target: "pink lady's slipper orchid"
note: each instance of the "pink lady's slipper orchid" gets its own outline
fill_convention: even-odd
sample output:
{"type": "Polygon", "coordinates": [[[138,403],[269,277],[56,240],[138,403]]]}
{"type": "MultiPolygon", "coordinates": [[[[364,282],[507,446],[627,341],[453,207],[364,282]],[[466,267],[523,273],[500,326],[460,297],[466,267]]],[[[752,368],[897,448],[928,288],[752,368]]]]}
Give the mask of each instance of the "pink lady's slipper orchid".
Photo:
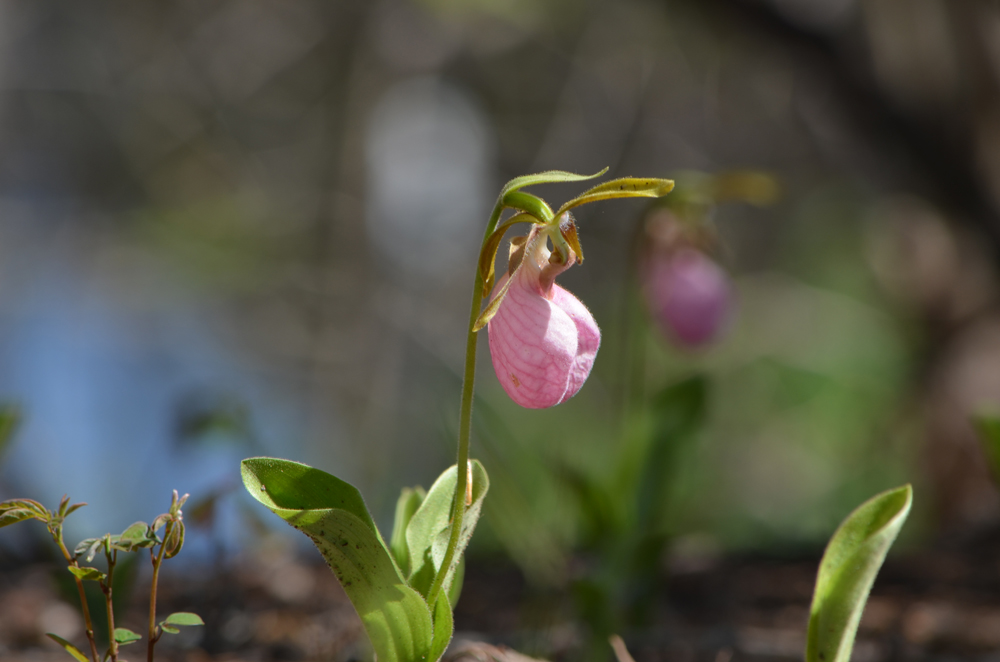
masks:
{"type": "Polygon", "coordinates": [[[570,267],[576,260],[575,252],[567,248],[568,260],[548,249],[546,234],[534,228],[529,235],[512,241],[511,270],[495,286],[493,296],[502,296],[507,280],[511,279],[505,297],[488,325],[489,346],[496,375],[507,394],[518,404],[527,408],[547,408],[564,402],[577,393],[589,375],[600,344],[600,331],[592,314],[575,296],[554,282],[556,276],[570,267]]]}
{"type": "Polygon", "coordinates": [[[669,252],[656,252],[650,259],[645,277],[646,294],[651,313],[668,335],[680,345],[690,348],[703,346],[715,340],[724,330],[729,320],[734,298],[728,276],[716,263],[699,250],[688,246],[669,252]]]}

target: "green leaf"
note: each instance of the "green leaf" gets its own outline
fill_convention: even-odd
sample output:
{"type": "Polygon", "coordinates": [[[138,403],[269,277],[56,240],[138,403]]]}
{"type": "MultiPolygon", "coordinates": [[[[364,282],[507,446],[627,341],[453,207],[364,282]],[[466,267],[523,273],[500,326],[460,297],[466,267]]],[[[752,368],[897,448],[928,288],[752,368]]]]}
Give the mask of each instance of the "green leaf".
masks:
{"type": "Polygon", "coordinates": [[[0,528],[30,519],[43,519],[31,510],[14,508],[0,512],[0,528]]]}
{"type": "Polygon", "coordinates": [[[115,628],[114,633],[114,638],[117,643],[121,645],[126,645],[142,639],[141,635],[126,628],[115,628]]]}
{"type": "Polygon", "coordinates": [[[103,543],[103,538],[89,538],[79,542],[74,551],[77,557],[84,555],[87,563],[92,562],[99,551],[103,543]]]}
{"type": "Polygon", "coordinates": [[[202,618],[197,614],[189,612],[175,612],[166,617],[166,618],[161,625],[166,624],[172,625],[191,626],[204,625],[202,618]]]}
{"type": "Polygon", "coordinates": [[[38,502],[30,499],[11,499],[0,502],[0,528],[29,519],[37,519],[41,521],[48,522],[51,516],[48,510],[38,502]]]}
{"type": "MultiPolygon", "coordinates": [[[[410,579],[410,585],[425,596],[435,575],[443,562],[448,543],[452,499],[457,479],[456,468],[454,464],[437,479],[418,510],[413,516],[407,529],[406,536],[410,554],[410,565],[413,570],[410,579]]],[[[446,594],[450,589],[457,565],[477,523],[489,484],[485,470],[478,461],[472,460],[472,504],[467,506],[463,521],[461,536],[454,556],[453,563],[446,576],[443,586],[446,594]]]]}
{"type": "Polygon", "coordinates": [[[160,629],[165,632],[172,634],[177,634],[181,631],[176,627],[160,623],[160,629]]]}
{"type": "Polygon", "coordinates": [[[111,537],[111,543],[112,547],[124,551],[133,551],[137,549],[150,547],[156,542],[154,538],[149,535],[150,531],[148,523],[137,521],[129,526],[120,535],[111,537]]]}
{"type": "Polygon", "coordinates": [[[102,572],[96,568],[90,567],[80,567],[68,566],[68,571],[78,578],[85,581],[101,581],[107,576],[102,572]]]}
{"type": "Polygon", "coordinates": [[[450,588],[448,589],[447,594],[449,604],[453,607],[458,604],[464,582],[466,564],[464,554],[460,559],[455,569],[450,588]]]}
{"type": "Polygon", "coordinates": [[[244,485],[255,498],[314,542],[341,583],[362,620],[380,662],[410,662],[427,658],[431,651],[433,627],[430,609],[419,593],[407,585],[374,523],[357,489],[329,474],[296,462],[272,458],[252,458],[243,461],[241,468],[244,485]]]}
{"type": "Polygon", "coordinates": [[[912,502],[912,489],[910,484],[879,494],[862,504],[844,520],[829,542],[820,565],[810,615],[805,658],[806,662],[849,662],[858,625],[871,587],[888,551],[909,513],[912,502]]]}
{"type": "Polygon", "coordinates": [[[426,495],[425,489],[419,487],[414,488],[403,488],[402,492],[396,507],[393,530],[390,541],[389,547],[404,577],[408,577],[410,572],[409,553],[405,534],[408,525],[413,515],[419,507],[426,495]]]}
{"type": "Polygon", "coordinates": [[[79,662],[90,662],[86,655],[71,643],[60,637],[52,633],[46,633],[47,636],[61,646],[62,648],[79,662]]]}
{"type": "Polygon", "coordinates": [[[584,181],[602,176],[608,171],[607,167],[592,175],[581,175],[564,171],[555,170],[517,177],[509,181],[503,188],[500,195],[501,200],[509,193],[525,187],[539,184],[552,183],[584,181]]]}
{"type": "Polygon", "coordinates": [[[441,658],[448,646],[453,635],[454,626],[452,605],[449,601],[447,594],[442,594],[435,605],[433,621],[434,629],[430,655],[429,659],[435,661],[441,658]]]}
{"type": "Polygon", "coordinates": [[[571,209],[588,203],[617,198],[629,198],[636,197],[657,198],[668,194],[673,188],[674,184],[672,180],[653,178],[638,178],[626,177],[605,182],[590,189],[562,205],[555,213],[556,218],[571,209]]]}

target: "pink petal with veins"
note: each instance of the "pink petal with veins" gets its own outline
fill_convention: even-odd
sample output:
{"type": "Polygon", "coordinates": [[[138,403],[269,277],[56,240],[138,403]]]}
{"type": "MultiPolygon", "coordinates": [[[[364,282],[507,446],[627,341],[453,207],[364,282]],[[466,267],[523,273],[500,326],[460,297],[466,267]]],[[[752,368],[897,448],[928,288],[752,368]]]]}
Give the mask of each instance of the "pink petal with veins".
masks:
{"type": "MultiPolygon", "coordinates": [[[[591,313],[573,294],[553,282],[547,293],[543,293],[539,261],[544,265],[549,253],[546,249],[535,256],[525,255],[523,267],[515,273],[513,282],[497,312],[488,325],[489,345],[495,372],[503,388],[516,403],[527,408],[547,408],[566,401],[579,391],[591,371],[600,342],[600,331],[591,313]]],[[[496,285],[494,292],[500,291],[507,279],[506,274],[496,285]]]]}

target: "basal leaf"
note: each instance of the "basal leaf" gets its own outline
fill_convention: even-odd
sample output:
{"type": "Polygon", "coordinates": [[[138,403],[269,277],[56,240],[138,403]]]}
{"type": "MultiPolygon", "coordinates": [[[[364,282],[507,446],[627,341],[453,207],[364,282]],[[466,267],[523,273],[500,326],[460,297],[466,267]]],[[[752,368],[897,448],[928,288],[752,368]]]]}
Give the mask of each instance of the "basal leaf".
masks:
{"type": "Polygon", "coordinates": [[[58,644],[68,653],[79,662],[90,662],[86,655],[71,643],[61,637],[52,633],[46,633],[47,636],[58,644]]]}
{"type": "Polygon", "coordinates": [[[338,578],[361,618],[380,662],[410,662],[428,658],[432,647],[433,631],[431,612],[420,594],[407,585],[374,523],[357,489],[329,474],[296,462],[272,458],[251,458],[242,462],[243,484],[255,498],[312,540],[338,578]]]}
{"type": "Polygon", "coordinates": [[[390,540],[389,547],[404,577],[408,577],[410,570],[409,553],[406,538],[406,529],[413,515],[419,507],[426,495],[425,489],[419,487],[414,488],[404,488],[398,501],[395,513],[393,530],[390,540]]]}
{"type": "Polygon", "coordinates": [[[197,614],[189,612],[173,612],[163,621],[164,624],[186,626],[193,626],[204,625],[202,618],[197,614]]]}
{"type": "Polygon", "coordinates": [[[618,198],[644,197],[649,198],[663,197],[673,189],[674,184],[672,180],[652,178],[636,178],[626,177],[605,182],[590,189],[562,205],[555,213],[555,217],[559,217],[563,213],[573,208],[593,202],[618,198]]]}
{"type": "Polygon", "coordinates": [[[887,553],[909,513],[912,502],[912,489],[910,484],[879,494],[862,504],[844,520],[829,542],[820,565],[810,615],[805,658],[807,662],[849,662],[857,629],[869,592],[887,553]]]}
{"type": "Polygon", "coordinates": [[[447,594],[442,594],[435,605],[433,622],[434,626],[434,631],[431,649],[431,660],[437,660],[441,658],[448,646],[453,635],[454,626],[452,605],[449,601],[447,594]]]}
{"type": "MultiPolygon", "coordinates": [[[[423,595],[430,589],[430,583],[425,577],[432,579],[440,569],[446,551],[450,533],[449,529],[452,499],[457,479],[456,468],[454,464],[439,477],[429,491],[421,506],[414,515],[407,530],[407,541],[409,548],[411,569],[411,585],[423,595]]],[[[457,565],[476,525],[489,484],[485,470],[478,461],[472,460],[472,503],[466,507],[459,544],[454,555],[453,564],[443,584],[446,594],[452,583],[457,565]]]]}

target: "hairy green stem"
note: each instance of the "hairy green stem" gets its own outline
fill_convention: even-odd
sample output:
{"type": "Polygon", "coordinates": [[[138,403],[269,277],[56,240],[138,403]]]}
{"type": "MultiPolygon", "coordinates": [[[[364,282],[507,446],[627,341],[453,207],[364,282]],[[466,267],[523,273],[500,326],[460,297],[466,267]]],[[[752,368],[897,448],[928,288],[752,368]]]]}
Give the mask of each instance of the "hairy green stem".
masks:
{"type": "MultiPolygon", "coordinates": [[[[433,610],[439,597],[449,570],[456,560],[455,555],[461,536],[461,531],[466,508],[465,497],[468,486],[468,472],[476,362],[476,354],[478,335],[473,329],[479,315],[483,300],[483,281],[477,265],[467,337],[464,373],[460,409],[456,471],[457,471],[455,492],[453,496],[450,536],[442,563],[427,594],[428,603],[433,610]]],[[[494,231],[505,206],[503,200],[498,200],[489,220],[483,239],[483,245],[494,231]]]]}
{"type": "MultiPolygon", "coordinates": [[[[97,649],[93,625],[86,596],[84,585],[82,580],[74,575],[75,582],[77,587],[81,604],[81,608],[85,623],[86,634],[91,651],[91,657],[94,662],[100,662],[100,658],[97,649]]],[[[61,527],[56,531],[50,531],[65,559],[70,566],[79,567],[75,557],[70,554],[64,542],[61,527]]]]}
{"type": "Polygon", "coordinates": [[[158,577],[160,569],[165,553],[167,541],[170,537],[174,524],[172,521],[167,523],[164,533],[163,540],[158,553],[155,557],[150,550],[153,568],[151,584],[147,645],[147,662],[153,662],[154,658],[154,647],[158,639],[156,629],[156,605],[157,599],[158,577]]]}

